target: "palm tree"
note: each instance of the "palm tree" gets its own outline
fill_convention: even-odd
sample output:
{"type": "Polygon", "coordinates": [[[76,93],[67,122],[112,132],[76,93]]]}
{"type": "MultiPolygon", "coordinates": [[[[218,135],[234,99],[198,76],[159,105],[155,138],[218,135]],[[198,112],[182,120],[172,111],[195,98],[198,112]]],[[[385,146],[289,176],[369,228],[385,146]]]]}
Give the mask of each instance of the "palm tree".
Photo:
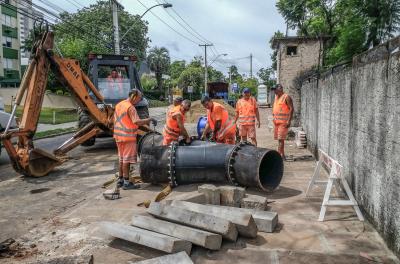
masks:
{"type": "Polygon", "coordinates": [[[162,91],[162,76],[163,74],[168,72],[169,67],[170,63],[170,58],[168,50],[164,47],[155,47],[151,49],[150,48],[149,54],[147,57],[147,62],[150,67],[151,70],[155,72],[156,82],[157,80],[157,86],[159,91],[162,91]]]}

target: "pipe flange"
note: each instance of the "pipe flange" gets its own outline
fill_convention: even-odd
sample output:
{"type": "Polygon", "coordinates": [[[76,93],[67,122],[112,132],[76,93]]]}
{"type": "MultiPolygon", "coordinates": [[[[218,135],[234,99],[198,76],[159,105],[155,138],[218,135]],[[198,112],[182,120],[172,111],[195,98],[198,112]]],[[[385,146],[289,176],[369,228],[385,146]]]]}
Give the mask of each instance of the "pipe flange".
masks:
{"type": "Polygon", "coordinates": [[[175,175],[175,164],[176,154],[177,144],[178,143],[174,142],[169,145],[168,155],[169,164],[169,172],[168,170],[169,178],[169,183],[171,187],[175,187],[178,186],[175,175]]]}
{"type": "Polygon", "coordinates": [[[238,144],[236,144],[229,154],[226,161],[226,177],[229,182],[233,185],[237,186],[238,184],[235,177],[235,173],[233,165],[235,161],[235,158],[237,154],[240,149],[241,145],[239,142],[238,144]]]}

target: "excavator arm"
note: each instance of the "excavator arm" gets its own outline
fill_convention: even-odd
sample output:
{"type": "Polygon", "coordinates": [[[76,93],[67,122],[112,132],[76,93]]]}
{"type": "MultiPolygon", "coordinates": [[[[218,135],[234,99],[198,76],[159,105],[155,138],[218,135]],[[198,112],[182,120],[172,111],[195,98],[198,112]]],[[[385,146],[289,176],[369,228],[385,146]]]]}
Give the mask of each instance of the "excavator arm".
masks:
{"type": "Polygon", "coordinates": [[[67,152],[98,133],[102,131],[110,132],[113,128],[113,124],[112,120],[114,109],[104,103],[104,98],[99,92],[87,76],[81,69],[78,61],[73,59],[61,58],[53,53],[54,37],[53,32],[46,31],[39,40],[35,43],[34,49],[34,56],[25,73],[20,86],[12,113],[13,116],[17,107],[21,102],[24,95],[26,95],[21,119],[18,128],[14,129],[7,128],[1,136],[2,142],[11,160],[13,166],[15,170],[25,175],[37,177],[43,176],[47,174],[56,166],[60,165],[64,159],[62,158],[67,152]],[[69,89],[72,95],[80,106],[86,108],[93,122],[88,124],[77,132],[69,139],[51,153],[45,151],[34,147],[33,138],[37,128],[40,113],[50,70],[54,72],[58,80],[69,89]],[[103,102],[102,107],[98,107],[96,103],[90,95],[89,91],[96,97],[99,102],[103,102]],[[16,138],[18,143],[13,144],[16,138]]]}

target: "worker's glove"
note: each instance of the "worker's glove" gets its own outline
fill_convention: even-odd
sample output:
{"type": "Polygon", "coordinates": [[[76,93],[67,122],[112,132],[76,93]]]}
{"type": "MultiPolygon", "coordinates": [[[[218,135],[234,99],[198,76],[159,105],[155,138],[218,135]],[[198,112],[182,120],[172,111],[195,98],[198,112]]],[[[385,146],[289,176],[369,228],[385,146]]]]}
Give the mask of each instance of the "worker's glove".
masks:
{"type": "Polygon", "coordinates": [[[150,118],[150,121],[154,127],[157,126],[157,122],[158,123],[156,119],[152,118],[150,118]]]}

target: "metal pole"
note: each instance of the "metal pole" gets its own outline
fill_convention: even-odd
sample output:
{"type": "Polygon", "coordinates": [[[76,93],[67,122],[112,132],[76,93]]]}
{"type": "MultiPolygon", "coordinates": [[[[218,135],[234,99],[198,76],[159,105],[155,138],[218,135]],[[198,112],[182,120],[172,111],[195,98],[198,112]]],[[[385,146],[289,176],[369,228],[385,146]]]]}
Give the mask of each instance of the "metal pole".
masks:
{"type": "Polygon", "coordinates": [[[208,74],[207,57],[207,47],[209,46],[213,46],[213,44],[199,44],[199,46],[204,47],[205,51],[205,59],[204,57],[205,63],[205,87],[204,90],[206,95],[207,93],[207,88],[208,78],[208,74]]]}
{"type": "Polygon", "coordinates": [[[114,50],[115,54],[119,55],[120,53],[120,46],[119,35],[118,16],[118,8],[120,5],[116,0],[112,0],[112,10],[113,20],[114,38],[114,50]]]}
{"type": "Polygon", "coordinates": [[[252,71],[252,57],[253,57],[251,53],[250,55],[250,78],[254,77],[253,76],[252,71]]]}

